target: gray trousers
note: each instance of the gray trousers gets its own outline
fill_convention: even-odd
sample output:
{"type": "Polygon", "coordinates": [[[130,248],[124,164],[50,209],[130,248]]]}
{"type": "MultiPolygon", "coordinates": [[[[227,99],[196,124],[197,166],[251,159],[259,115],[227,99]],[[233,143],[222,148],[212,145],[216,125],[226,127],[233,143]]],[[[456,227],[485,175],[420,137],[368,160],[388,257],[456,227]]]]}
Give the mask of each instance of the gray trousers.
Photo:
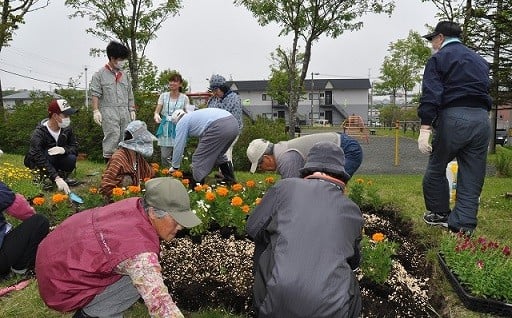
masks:
{"type": "Polygon", "coordinates": [[[458,163],[456,202],[449,216],[448,225],[457,228],[474,229],[477,224],[478,203],[485,177],[488,146],[491,133],[490,124],[487,111],[480,108],[454,107],[441,110],[434,126],[434,134],[432,142],[432,151],[423,180],[423,190],[425,203],[427,210],[437,213],[445,213],[450,211],[449,196],[449,185],[446,176],[446,168],[449,162],[456,158],[458,163]]]}
{"type": "Polygon", "coordinates": [[[163,146],[160,147],[161,155],[161,162],[162,168],[168,168],[172,166],[172,161],[173,147],[163,146]]]}
{"type": "Polygon", "coordinates": [[[104,136],[102,143],[103,153],[103,158],[111,158],[114,152],[117,150],[119,142],[124,141],[124,131],[131,120],[128,106],[124,107],[101,107],[101,104],[99,109],[102,116],[102,128],[104,136]]]}
{"type": "Polygon", "coordinates": [[[123,312],[129,308],[140,298],[140,294],[133,285],[130,276],[123,276],[120,280],[109,286],[101,293],[95,296],[91,302],[81,309],[86,313],[86,314],[93,317],[108,318],[123,318],[123,312]]]}
{"type": "Polygon", "coordinates": [[[215,121],[210,124],[199,138],[199,142],[195,151],[192,157],[192,173],[195,181],[201,181],[210,173],[215,166],[228,162],[227,156],[225,154],[239,133],[238,124],[237,120],[232,115],[215,121]]]}

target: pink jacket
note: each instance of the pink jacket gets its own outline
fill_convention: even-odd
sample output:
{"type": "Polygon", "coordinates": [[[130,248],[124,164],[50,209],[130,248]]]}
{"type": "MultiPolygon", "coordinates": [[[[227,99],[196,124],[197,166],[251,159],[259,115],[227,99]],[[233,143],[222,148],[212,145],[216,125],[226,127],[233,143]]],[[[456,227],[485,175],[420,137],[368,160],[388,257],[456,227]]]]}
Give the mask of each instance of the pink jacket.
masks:
{"type": "Polygon", "coordinates": [[[160,250],[159,239],[144,210],[140,198],[130,198],[106,206],[92,209],[75,214],[64,221],[41,242],[37,252],[35,268],[40,296],[49,307],[62,312],[71,311],[86,305],[98,294],[108,286],[120,279],[121,275],[114,272],[115,267],[121,262],[143,252],[153,252],[158,254],[160,250]]]}

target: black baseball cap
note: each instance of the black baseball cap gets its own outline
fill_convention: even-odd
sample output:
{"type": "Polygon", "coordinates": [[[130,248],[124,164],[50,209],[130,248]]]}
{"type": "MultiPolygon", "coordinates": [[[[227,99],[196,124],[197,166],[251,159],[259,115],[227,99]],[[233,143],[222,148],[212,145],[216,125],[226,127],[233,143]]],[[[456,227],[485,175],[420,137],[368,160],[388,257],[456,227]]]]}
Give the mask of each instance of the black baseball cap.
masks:
{"type": "Polygon", "coordinates": [[[423,38],[428,39],[426,40],[430,41],[436,36],[439,34],[443,34],[446,37],[460,37],[462,31],[460,27],[457,23],[450,21],[440,21],[436,26],[434,32],[432,32],[428,34],[423,36],[423,38]]]}

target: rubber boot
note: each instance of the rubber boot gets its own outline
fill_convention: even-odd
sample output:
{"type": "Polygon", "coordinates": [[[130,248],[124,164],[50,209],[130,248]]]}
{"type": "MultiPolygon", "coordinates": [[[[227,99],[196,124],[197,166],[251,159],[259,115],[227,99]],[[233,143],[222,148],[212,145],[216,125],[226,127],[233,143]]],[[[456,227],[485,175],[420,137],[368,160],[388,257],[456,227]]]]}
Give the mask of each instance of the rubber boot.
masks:
{"type": "Polygon", "coordinates": [[[235,178],[233,164],[229,161],[219,165],[219,167],[224,177],[221,182],[223,182],[229,185],[235,184],[237,182],[235,178]]]}

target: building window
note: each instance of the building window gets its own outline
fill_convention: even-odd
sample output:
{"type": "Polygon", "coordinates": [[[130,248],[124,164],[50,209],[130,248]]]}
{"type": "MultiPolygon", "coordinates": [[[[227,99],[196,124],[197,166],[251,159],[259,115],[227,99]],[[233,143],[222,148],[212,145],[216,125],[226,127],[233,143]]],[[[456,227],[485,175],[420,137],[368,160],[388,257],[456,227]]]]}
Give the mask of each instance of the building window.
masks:
{"type": "Polygon", "coordinates": [[[263,93],[262,96],[262,101],[266,101],[267,99],[267,94],[263,93]]]}

